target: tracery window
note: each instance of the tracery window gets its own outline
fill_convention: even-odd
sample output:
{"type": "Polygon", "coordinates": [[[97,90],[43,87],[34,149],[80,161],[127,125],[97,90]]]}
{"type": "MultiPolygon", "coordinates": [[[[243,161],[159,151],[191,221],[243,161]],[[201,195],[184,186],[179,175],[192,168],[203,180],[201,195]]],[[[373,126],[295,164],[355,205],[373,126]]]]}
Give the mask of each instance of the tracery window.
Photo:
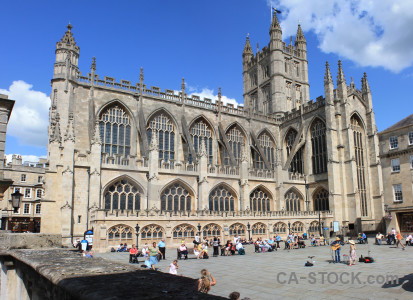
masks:
{"type": "MultiPolygon", "coordinates": [[[[212,131],[211,129],[203,119],[202,119],[198,121],[191,127],[190,134],[191,134],[194,145],[195,152],[198,154],[201,152],[201,142],[204,138],[207,153],[208,157],[208,163],[211,164],[213,163],[213,144],[212,131]]],[[[192,163],[193,158],[192,158],[190,154],[190,163],[192,163]]]]}
{"type": "Polygon", "coordinates": [[[212,211],[234,211],[234,206],[235,198],[233,194],[224,186],[223,187],[222,185],[217,187],[210,193],[209,198],[209,210],[212,211]]]}
{"type": "Polygon", "coordinates": [[[320,232],[319,228],[319,224],[318,221],[314,221],[310,223],[309,229],[309,233],[311,234],[315,234],[320,232]]]}
{"type": "Polygon", "coordinates": [[[180,240],[188,238],[193,240],[195,236],[196,228],[188,224],[177,225],[173,230],[173,238],[176,239],[180,239],[180,240]]]}
{"type": "Polygon", "coordinates": [[[363,144],[364,138],[363,130],[361,122],[356,116],[351,117],[351,129],[353,130],[354,148],[356,164],[357,172],[358,189],[360,197],[361,212],[362,216],[368,216],[367,197],[366,191],[365,176],[364,148],[363,144]]]}
{"type": "Polygon", "coordinates": [[[170,118],[164,113],[160,113],[153,117],[148,123],[147,130],[148,140],[149,144],[151,141],[153,132],[156,132],[158,145],[159,159],[163,159],[164,161],[175,160],[175,138],[174,127],[172,122],[170,118]]]}
{"type": "Polygon", "coordinates": [[[106,190],[104,194],[104,208],[108,210],[114,210],[118,209],[125,210],[140,210],[140,204],[142,193],[140,189],[133,183],[126,179],[122,179],[110,185],[106,190]]]}
{"type": "Polygon", "coordinates": [[[317,119],[313,125],[311,130],[312,152],[312,159],[313,173],[318,174],[327,172],[327,154],[326,133],[326,129],[325,124],[321,120],[317,119]]]}
{"type": "Polygon", "coordinates": [[[324,211],[329,210],[329,194],[327,190],[325,189],[320,189],[316,194],[314,197],[314,210],[317,211],[324,211]]]}
{"type": "Polygon", "coordinates": [[[161,195],[161,210],[176,211],[191,211],[191,202],[192,198],[188,190],[179,183],[175,183],[165,189],[164,190],[161,195]]]}
{"type": "Polygon", "coordinates": [[[286,211],[296,212],[301,211],[301,204],[302,200],[300,196],[294,191],[290,191],[286,193],[285,197],[286,207],[286,211]]]}
{"type": "Polygon", "coordinates": [[[141,238],[141,240],[148,241],[146,242],[151,242],[162,239],[165,235],[165,233],[164,229],[160,226],[155,224],[151,224],[144,227],[140,230],[141,238]]]}
{"type": "Polygon", "coordinates": [[[254,235],[265,235],[266,233],[266,226],[262,223],[255,223],[251,228],[251,234],[254,235]]]}
{"type": "Polygon", "coordinates": [[[273,232],[277,234],[285,234],[287,231],[287,226],[286,224],[282,222],[280,222],[276,223],[273,227],[273,232]]]}
{"type": "Polygon", "coordinates": [[[209,224],[205,226],[204,226],[202,230],[202,233],[203,237],[212,237],[217,236],[215,237],[220,237],[221,233],[221,227],[215,224],[209,224]]]}
{"type": "Polygon", "coordinates": [[[242,236],[244,235],[246,231],[246,227],[243,225],[239,223],[235,223],[229,227],[229,232],[230,236],[234,236],[237,235],[242,236]]]}
{"type": "Polygon", "coordinates": [[[116,244],[125,243],[131,244],[133,241],[132,242],[133,236],[133,231],[132,227],[125,225],[120,224],[122,225],[116,225],[108,229],[108,240],[112,245],[116,244]]]}
{"type": "MultiPolygon", "coordinates": [[[[289,168],[289,172],[296,173],[304,174],[304,166],[303,155],[304,147],[301,147],[295,154],[292,160],[289,168]]],[[[290,154],[295,140],[297,136],[297,132],[294,130],[290,130],[286,138],[286,144],[287,158],[290,154]]]]}
{"type": "Polygon", "coordinates": [[[260,211],[264,212],[266,211],[270,211],[270,199],[266,192],[259,187],[253,191],[250,195],[250,207],[252,211],[260,211]]]}
{"type": "MultiPolygon", "coordinates": [[[[242,151],[242,147],[246,146],[245,145],[245,141],[244,136],[238,126],[234,126],[228,130],[226,134],[227,140],[228,138],[229,145],[234,156],[236,161],[237,166],[240,162],[242,151]]],[[[228,152],[224,148],[224,164],[226,165],[230,165],[230,160],[228,152]]]]}
{"type": "MultiPolygon", "coordinates": [[[[261,149],[262,149],[267,160],[271,166],[271,169],[274,169],[275,165],[275,145],[271,137],[265,132],[263,132],[258,138],[258,142],[260,143],[261,149]]],[[[254,148],[252,151],[252,155],[254,168],[259,169],[265,169],[265,165],[263,160],[260,154],[254,148]]]]}
{"type": "Polygon", "coordinates": [[[300,233],[304,232],[304,224],[302,222],[298,222],[298,221],[293,223],[291,228],[292,232],[296,233],[300,233]]]}
{"type": "Polygon", "coordinates": [[[113,105],[105,110],[100,116],[99,122],[99,126],[100,136],[102,143],[101,149],[102,153],[106,153],[110,156],[118,155],[125,158],[130,155],[131,141],[131,120],[128,114],[124,109],[117,105],[113,105]]]}

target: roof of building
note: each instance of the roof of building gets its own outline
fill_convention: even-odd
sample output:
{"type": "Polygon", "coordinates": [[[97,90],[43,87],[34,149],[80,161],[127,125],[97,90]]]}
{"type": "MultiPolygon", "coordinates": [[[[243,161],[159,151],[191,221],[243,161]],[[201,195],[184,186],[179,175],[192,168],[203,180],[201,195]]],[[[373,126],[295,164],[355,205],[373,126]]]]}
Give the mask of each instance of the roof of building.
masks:
{"type": "Polygon", "coordinates": [[[382,133],[395,130],[396,129],[404,127],[411,125],[413,125],[413,114],[410,115],[398,122],[386,129],[379,133],[382,133]]]}

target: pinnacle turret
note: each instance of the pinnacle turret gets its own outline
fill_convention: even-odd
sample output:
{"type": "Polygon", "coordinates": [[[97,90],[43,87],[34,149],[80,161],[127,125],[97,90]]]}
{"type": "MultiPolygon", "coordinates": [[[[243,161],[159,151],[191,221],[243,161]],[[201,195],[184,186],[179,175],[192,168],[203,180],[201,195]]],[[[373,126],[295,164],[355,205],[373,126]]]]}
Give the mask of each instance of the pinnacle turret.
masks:
{"type": "Polygon", "coordinates": [[[71,24],[69,23],[67,27],[68,30],[65,33],[61,40],[61,44],[62,43],[68,46],[73,45],[73,46],[77,44],[76,43],[72,33],[71,30],[73,28],[71,24]]]}
{"type": "Polygon", "coordinates": [[[295,42],[296,46],[298,42],[306,42],[305,36],[304,36],[300,23],[298,26],[295,42]]]}
{"type": "Polygon", "coordinates": [[[333,82],[331,73],[330,69],[329,64],[330,63],[326,62],[326,67],[324,81],[325,84],[331,83],[333,82]]]}
{"type": "Polygon", "coordinates": [[[243,57],[251,55],[253,55],[253,53],[251,45],[249,40],[249,36],[247,36],[243,52],[243,57]]]}
{"type": "Polygon", "coordinates": [[[278,30],[281,31],[281,27],[277,16],[277,11],[275,8],[273,11],[273,16],[271,25],[270,30],[270,32],[274,30],[278,30]]]}
{"type": "Polygon", "coordinates": [[[96,71],[96,58],[94,57],[92,58],[91,71],[96,71]]]}
{"type": "Polygon", "coordinates": [[[95,124],[95,128],[93,137],[91,142],[92,146],[94,144],[99,144],[99,145],[101,144],[100,129],[99,125],[99,121],[96,121],[95,124]]]}
{"type": "Polygon", "coordinates": [[[340,59],[338,62],[338,69],[337,80],[337,84],[346,83],[344,73],[342,68],[342,64],[340,59]]]}
{"type": "Polygon", "coordinates": [[[369,84],[368,82],[366,73],[364,71],[364,74],[361,81],[362,83],[362,92],[363,94],[368,93],[370,93],[370,89],[369,84]]]}

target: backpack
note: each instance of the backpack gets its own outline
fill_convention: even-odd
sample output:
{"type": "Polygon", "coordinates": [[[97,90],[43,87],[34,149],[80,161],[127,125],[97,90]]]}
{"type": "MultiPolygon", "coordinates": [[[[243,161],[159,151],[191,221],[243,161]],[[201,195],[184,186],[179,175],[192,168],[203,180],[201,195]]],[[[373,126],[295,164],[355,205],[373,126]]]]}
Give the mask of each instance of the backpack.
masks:
{"type": "Polygon", "coordinates": [[[374,261],[375,260],[371,257],[365,257],[364,260],[365,263],[373,263],[374,261]]]}
{"type": "Polygon", "coordinates": [[[112,247],[110,251],[112,252],[116,252],[116,250],[112,247]]]}

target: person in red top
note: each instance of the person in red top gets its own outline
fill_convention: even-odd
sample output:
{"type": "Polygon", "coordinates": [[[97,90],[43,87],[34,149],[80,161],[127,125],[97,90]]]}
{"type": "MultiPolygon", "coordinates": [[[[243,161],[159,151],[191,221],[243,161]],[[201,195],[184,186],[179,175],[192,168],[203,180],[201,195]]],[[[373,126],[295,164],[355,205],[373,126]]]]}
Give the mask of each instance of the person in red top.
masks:
{"type": "Polygon", "coordinates": [[[399,244],[400,244],[402,248],[402,250],[405,250],[405,246],[403,245],[402,240],[403,239],[401,234],[399,233],[401,232],[397,232],[396,237],[396,247],[397,249],[399,244]]]}
{"type": "Polygon", "coordinates": [[[138,250],[135,245],[134,243],[132,246],[132,247],[129,252],[130,254],[129,263],[138,263],[138,250]]]}

